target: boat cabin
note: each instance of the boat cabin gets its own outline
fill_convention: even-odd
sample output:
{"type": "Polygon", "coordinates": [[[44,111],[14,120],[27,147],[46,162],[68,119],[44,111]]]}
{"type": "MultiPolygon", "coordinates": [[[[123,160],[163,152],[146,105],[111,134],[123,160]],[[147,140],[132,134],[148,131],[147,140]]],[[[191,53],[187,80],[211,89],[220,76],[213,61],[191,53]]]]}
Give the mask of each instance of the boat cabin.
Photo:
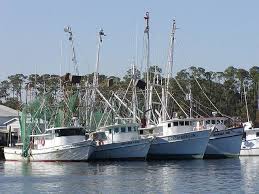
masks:
{"type": "Polygon", "coordinates": [[[139,139],[139,134],[138,129],[139,125],[136,123],[128,123],[126,124],[117,124],[103,127],[99,128],[98,133],[103,132],[101,133],[105,134],[105,138],[103,138],[103,140],[105,144],[112,143],[116,143],[128,141],[137,140],[139,139]]]}
{"type": "Polygon", "coordinates": [[[179,118],[175,118],[170,120],[164,121],[163,121],[157,126],[162,126],[163,134],[165,136],[173,135],[181,133],[184,133],[192,131],[197,130],[196,126],[196,122],[198,122],[193,118],[182,118],[184,119],[179,118]]]}
{"type": "Polygon", "coordinates": [[[70,144],[73,143],[77,143],[85,140],[85,131],[83,128],[79,127],[61,127],[57,128],[53,128],[47,129],[46,128],[45,133],[37,135],[31,135],[30,137],[32,138],[33,146],[36,148],[44,148],[57,146],[70,144]]]}
{"type": "Polygon", "coordinates": [[[202,118],[201,120],[203,121],[203,125],[208,129],[221,130],[225,130],[226,128],[225,121],[228,119],[225,117],[210,117],[206,118],[202,118]]]}

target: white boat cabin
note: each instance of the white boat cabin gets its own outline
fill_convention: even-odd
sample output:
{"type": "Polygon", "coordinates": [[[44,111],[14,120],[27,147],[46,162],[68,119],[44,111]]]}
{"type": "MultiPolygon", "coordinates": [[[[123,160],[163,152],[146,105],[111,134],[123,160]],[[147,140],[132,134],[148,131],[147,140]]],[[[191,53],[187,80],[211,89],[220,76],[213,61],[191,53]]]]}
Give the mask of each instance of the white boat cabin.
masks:
{"type": "Polygon", "coordinates": [[[225,124],[225,121],[228,119],[225,117],[210,117],[206,118],[201,118],[199,119],[203,121],[203,126],[205,126],[205,128],[218,131],[223,130],[225,130],[227,128],[225,124]]]}
{"type": "Polygon", "coordinates": [[[38,149],[47,148],[64,145],[67,145],[84,141],[86,138],[84,129],[80,127],[60,127],[58,128],[53,128],[47,129],[46,128],[45,133],[37,135],[32,135],[30,136],[32,140],[33,146],[34,149],[38,149]]]}
{"type": "Polygon", "coordinates": [[[128,123],[126,124],[119,124],[111,125],[103,127],[100,127],[97,132],[95,132],[90,135],[93,140],[98,141],[99,141],[99,144],[106,144],[123,142],[135,140],[141,139],[140,138],[138,130],[139,125],[136,123],[128,123]]]}
{"type": "Polygon", "coordinates": [[[163,121],[157,126],[162,126],[163,134],[163,136],[175,135],[177,134],[184,133],[192,131],[201,130],[204,128],[200,127],[202,128],[197,127],[197,120],[193,118],[185,118],[183,119],[179,118],[175,118],[170,120],[164,121],[163,121]]]}
{"type": "Polygon", "coordinates": [[[247,122],[243,124],[244,128],[244,132],[243,139],[246,140],[258,140],[259,138],[259,128],[253,128],[252,124],[251,122],[247,122]]]}

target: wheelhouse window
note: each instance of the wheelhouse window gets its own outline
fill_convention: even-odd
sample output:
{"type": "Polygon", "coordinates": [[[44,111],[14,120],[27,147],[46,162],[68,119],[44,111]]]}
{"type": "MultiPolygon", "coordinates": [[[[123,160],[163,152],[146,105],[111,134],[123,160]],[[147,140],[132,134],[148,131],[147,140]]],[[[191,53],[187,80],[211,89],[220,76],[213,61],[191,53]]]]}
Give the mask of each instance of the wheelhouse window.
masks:
{"type": "Polygon", "coordinates": [[[121,130],[122,133],[125,133],[126,132],[126,128],[124,127],[122,127],[121,130]]]}
{"type": "Polygon", "coordinates": [[[189,121],[185,121],[185,125],[188,126],[190,125],[190,122],[189,121]]]}
{"type": "Polygon", "coordinates": [[[257,132],[256,135],[256,137],[259,137],[259,132],[257,132]]]}
{"type": "Polygon", "coordinates": [[[112,129],[109,129],[109,134],[113,133],[112,132],[112,129]]]}
{"type": "Polygon", "coordinates": [[[119,128],[115,128],[114,131],[116,133],[120,132],[119,131],[119,128]]]}
{"type": "Polygon", "coordinates": [[[85,131],[84,129],[76,128],[68,128],[64,129],[59,129],[55,130],[56,137],[57,136],[59,137],[64,136],[83,136],[85,135],[85,131]]]}
{"type": "Polygon", "coordinates": [[[179,124],[180,126],[184,126],[184,121],[180,121],[179,124]]]}
{"type": "Polygon", "coordinates": [[[128,127],[128,132],[131,132],[131,127],[128,127]]]}
{"type": "Polygon", "coordinates": [[[210,120],[206,120],[206,125],[209,125],[210,124],[210,120]]]}
{"type": "Polygon", "coordinates": [[[242,139],[246,140],[246,132],[244,132],[242,138],[242,139]]]}
{"type": "Polygon", "coordinates": [[[168,127],[170,128],[171,127],[171,123],[168,123],[168,127]]]}
{"type": "Polygon", "coordinates": [[[210,123],[215,124],[215,120],[211,120],[213,121],[210,123]]]}
{"type": "Polygon", "coordinates": [[[173,122],[173,126],[178,126],[178,122],[173,122]]]}
{"type": "Polygon", "coordinates": [[[220,120],[217,120],[217,124],[220,124],[220,120]]]}

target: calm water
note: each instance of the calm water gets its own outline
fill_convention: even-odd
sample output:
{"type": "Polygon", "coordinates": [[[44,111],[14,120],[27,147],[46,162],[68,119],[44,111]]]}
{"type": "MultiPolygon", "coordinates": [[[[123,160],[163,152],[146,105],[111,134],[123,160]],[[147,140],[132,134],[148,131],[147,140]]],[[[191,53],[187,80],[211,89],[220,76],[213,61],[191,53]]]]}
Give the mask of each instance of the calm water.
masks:
{"type": "Polygon", "coordinates": [[[239,193],[259,193],[259,157],[249,158],[232,159],[216,160],[201,160],[179,161],[134,162],[109,162],[87,163],[44,163],[0,162],[0,193],[145,193],[239,193]]]}

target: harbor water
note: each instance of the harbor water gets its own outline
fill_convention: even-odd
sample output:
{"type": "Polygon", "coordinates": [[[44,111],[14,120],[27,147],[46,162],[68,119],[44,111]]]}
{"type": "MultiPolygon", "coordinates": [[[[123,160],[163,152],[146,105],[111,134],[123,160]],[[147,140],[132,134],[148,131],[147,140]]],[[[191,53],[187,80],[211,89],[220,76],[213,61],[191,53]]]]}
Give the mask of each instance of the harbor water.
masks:
{"type": "Polygon", "coordinates": [[[120,162],[74,162],[70,163],[46,162],[39,162],[29,163],[0,161],[0,193],[259,193],[258,177],[259,167],[259,157],[242,157],[239,159],[203,160],[156,161],[120,162]]]}

